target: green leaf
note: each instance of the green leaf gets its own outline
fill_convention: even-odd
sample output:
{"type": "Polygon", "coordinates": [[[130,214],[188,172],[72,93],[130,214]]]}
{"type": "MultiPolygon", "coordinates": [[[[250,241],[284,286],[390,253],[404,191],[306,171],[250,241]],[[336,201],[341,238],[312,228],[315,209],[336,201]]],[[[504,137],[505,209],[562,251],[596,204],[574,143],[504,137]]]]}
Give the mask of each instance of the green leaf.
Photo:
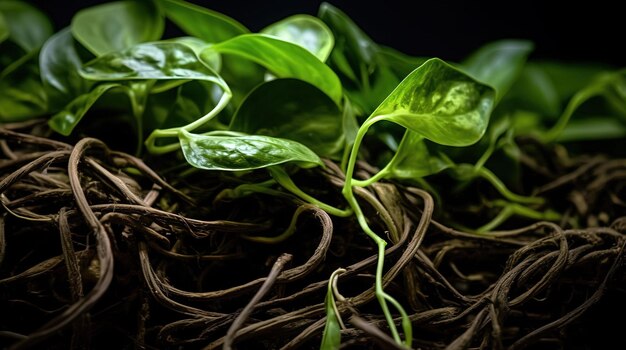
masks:
{"type": "Polygon", "coordinates": [[[47,17],[42,12],[25,2],[19,1],[0,1],[0,32],[0,42],[2,42],[2,37],[10,39],[20,46],[24,51],[29,52],[39,49],[46,39],[52,35],[53,31],[51,23],[47,17]]]}
{"type": "Polygon", "coordinates": [[[580,64],[544,61],[533,64],[542,70],[549,78],[553,84],[560,102],[564,102],[571,98],[575,94],[590,84],[598,75],[612,68],[595,64],[580,64]]]}
{"type": "Polygon", "coordinates": [[[334,350],[339,349],[341,342],[341,330],[338,318],[334,307],[335,301],[332,289],[329,286],[326,296],[325,300],[326,320],[325,326],[323,331],[323,335],[322,342],[320,348],[322,350],[334,350]]]}
{"type": "Polygon", "coordinates": [[[445,161],[438,157],[431,155],[426,145],[422,136],[415,132],[407,130],[395,154],[390,163],[388,175],[385,177],[407,180],[414,180],[426,176],[438,173],[450,166],[450,163],[445,161]]]}
{"type": "Polygon", "coordinates": [[[164,28],[164,21],[157,9],[148,1],[118,1],[95,6],[79,11],[73,18],[71,27],[74,37],[85,47],[97,56],[126,49],[142,42],[154,41],[160,39],[164,28]]]}
{"type": "Polygon", "coordinates": [[[322,62],[326,61],[331,52],[334,45],[334,38],[332,33],[328,27],[320,20],[315,17],[307,15],[295,15],[274,23],[260,31],[260,33],[271,35],[283,40],[299,45],[306,49],[318,58],[322,62]]]}
{"type": "MultiPolygon", "coordinates": [[[[387,63],[380,47],[369,38],[352,20],[341,11],[331,5],[325,3],[320,6],[319,16],[331,29],[335,38],[335,47],[332,52],[328,63],[339,75],[344,86],[345,92],[353,103],[357,115],[369,115],[380,104],[408,73],[398,74],[394,72],[396,62],[387,63]]],[[[411,68],[408,72],[415,70],[423,61],[411,68]]],[[[397,54],[388,49],[389,53],[393,55],[397,54]]],[[[397,68],[402,70],[402,65],[397,68]]]]}
{"type": "MultiPolygon", "coordinates": [[[[146,117],[146,125],[148,129],[154,129],[171,128],[191,123],[203,114],[197,104],[191,99],[183,94],[183,89],[191,84],[186,84],[176,88],[157,94],[150,95],[148,101],[146,117]]],[[[206,98],[206,94],[203,96],[206,98]]]]}
{"type": "Polygon", "coordinates": [[[98,85],[89,92],[77,97],[67,105],[64,109],[52,116],[48,123],[53,130],[65,136],[70,135],[73,130],[97,100],[101,98],[106,92],[112,89],[117,88],[127,89],[124,85],[112,83],[114,84],[106,84],[98,85]]]}
{"type": "Polygon", "coordinates": [[[36,60],[36,51],[32,51],[15,64],[10,67],[11,69],[5,69],[0,77],[0,122],[11,122],[27,120],[45,114],[47,110],[47,104],[45,91],[40,79],[38,67],[36,60]]]}
{"type": "Polygon", "coordinates": [[[468,73],[476,79],[495,88],[498,101],[504,96],[515,81],[524,67],[527,57],[533,49],[533,45],[531,42],[519,40],[503,40],[490,43],[482,47],[465,60],[462,65],[468,73]]]}
{"type": "Polygon", "coordinates": [[[263,168],[288,162],[295,162],[302,166],[321,165],[323,164],[319,157],[312,151],[300,143],[290,140],[258,135],[242,136],[213,136],[192,134],[182,129],[179,134],[180,143],[185,157],[188,163],[195,167],[210,170],[216,170],[237,171],[263,168]]]}
{"type": "Polygon", "coordinates": [[[87,83],[79,74],[82,62],[76,50],[70,28],[65,28],[49,38],[43,46],[39,56],[39,62],[41,78],[49,100],[49,105],[52,110],[58,110],[64,106],[76,97],[86,92],[88,88],[87,83]]]}
{"type": "Polygon", "coordinates": [[[553,142],[558,138],[565,128],[576,111],[589,100],[595,97],[600,96],[604,97],[612,108],[614,113],[626,120],[626,69],[622,69],[617,71],[600,74],[588,85],[576,93],[571,99],[556,123],[551,129],[541,135],[543,142],[553,142]]]}
{"type": "Polygon", "coordinates": [[[257,134],[290,139],[301,143],[308,147],[321,156],[329,157],[337,155],[344,145],[344,134],[341,126],[342,120],[342,114],[338,107],[328,96],[312,85],[297,79],[276,79],[262,84],[250,93],[237,111],[230,125],[230,130],[253,134],[257,134]]]}
{"type": "Polygon", "coordinates": [[[428,60],[428,58],[422,57],[416,57],[410,56],[389,47],[379,45],[376,53],[377,57],[377,61],[382,62],[398,77],[402,79],[405,77],[418,67],[428,60]]]}
{"type": "Polygon", "coordinates": [[[347,15],[337,8],[327,3],[322,3],[319,10],[318,17],[328,25],[332,32],[335,38],[335,48],[332,53],[331,60],[343,74],[355,81],[359,79],[363,73],[369,74],[373,72],[375,65],[375,57],[377,50],[377,46],[347,15]]]}
{"type": "Polygon", "coordinates": [[[192,49],[186,45],[175,42],[156,42],[152,43],[139,44],[125,50],[104,55],[86,64],[80,72],[81,76],[86,79],[100,81],[146,80],[150,79],[159,80],[200,80],[212,82],[225,87],[225,83],[217,73],[200,61],[192,49]]]}
{"type": "Polygon", "coordinates": [[[406,77],[394,91],[381,104],[370,117],[393,122],[415,132],[432,141],[443,145],[454,146],[466,146],[474,143],[480,139],[486,130],[489,118],[494,102],[495,94],[493,88],[478,82],[472,78],[439,59],[434,58],[429,60],[406,77]]]}
{"type": "Polygon", "coordinates": [[[619,120],[613,117],[594,117],[578,120],[571,120],[558,137],[556,141],[559,142],[572,142],[596,140],[622,139],[626,138],[626,125],[619,120]]]}
{"type": "Polygon", "coordinates": [[[4,41],[9,37],[9,30],[6,22],[2,13],[0,11],[0,44],[4,41]]]}
{"type": "Polygon", "coordinates": [[[239,35],[249,33],[248,29],[240,23],[229,17],[220,13],[184,1],[174,0],[156,0],[164,11],[166,16],[188,34],[199,38],[210,43],[216,43],[230,39],[239,35]]]}
{"type": "Polygon", "coordinates": [[[379,104],[397,87],[401,80],[387,67],[383,66],[377,68],[372,75],[368,77],[367,87],[355,87],[347,84],[345,92],[359,109],[359,115],[369,114],[376,109],[379,104]]]}
{"type": "Polygon", "coordinates": [[[539,112],[548,117],[555,117],[560,113],[561,103],[555,86],[552,80],[543,69],[539,66],[529,63],[524,68],[518,79],[513,86],[505,98],[507,102],[513,104],[513,108],[539,112]]]}
{"type": "Polygon", "coordinates": [[[342,96],[342,88],[339,79],[331,69],[305,49],[297,45],[262,34],[245,34],[217,44],[207,49],[202,53],[201,58],[212,51],[239,56],[259,64],[271,71],[274,75],[280,78],[296,78],[307,82],[315,86],[327,94],[338,106],[342,96]]]}

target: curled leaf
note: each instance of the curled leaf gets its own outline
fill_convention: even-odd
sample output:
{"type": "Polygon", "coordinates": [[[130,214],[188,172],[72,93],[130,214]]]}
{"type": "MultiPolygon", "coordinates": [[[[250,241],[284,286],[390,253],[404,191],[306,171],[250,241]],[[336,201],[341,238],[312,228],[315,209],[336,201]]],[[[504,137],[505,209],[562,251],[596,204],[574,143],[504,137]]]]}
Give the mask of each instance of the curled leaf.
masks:
{"type": "Polygon", "coordinates": [[[269,36],[261,34],[245,34],[217,44],[203,51],[201,58],[212,53],[211,51],[238,56],[264,66],[279,78],[296,78],[310,83],[328,95],[338,106],[342,96],[342,88],[339,79],[331,69],[308,51],[300,46],[269,36]]]}
{"type": "Polygon", "coordinates": [[[307,15],[295,15],[274,23],[262,30],[261,33],[271,35],[278,38],[301,46],[313,54],[321,61],[325,62],[332,50],[334,45],[334,38],[332,33],[328,27],[320,20],[315,17],[307,15]]]}
{"type": "Polygon", "coordinates": [[[213,170],[239,171],[263,168],[288,162],[295,162],[301,166],[322,165],[322,161],[315,153],[305,146],[295,141],[258,135],[234,136],[217,136],[192,134],[184,130],[180,130],[179,137],[183,153],[188,163],[197,168],[213,170]]]}

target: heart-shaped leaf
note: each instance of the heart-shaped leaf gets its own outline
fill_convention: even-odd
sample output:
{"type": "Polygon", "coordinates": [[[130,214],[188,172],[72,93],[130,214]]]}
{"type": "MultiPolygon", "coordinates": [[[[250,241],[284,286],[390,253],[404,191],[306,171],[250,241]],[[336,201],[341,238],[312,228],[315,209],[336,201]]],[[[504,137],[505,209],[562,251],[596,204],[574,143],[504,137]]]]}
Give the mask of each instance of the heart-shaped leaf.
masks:
{"type": "Polygon", "coordinates": [[[164,28],[164,22],[156,7],[149,1],[118,1],[95,6],[79,11],[73,18],[71,27],[74,37],[85,47],[97,56],[126,49],[142,42],[154,41],[160,39],[164,28]]]}
{"type": "Polygon", "coordinates": [[[0,38],[0,42],[8,38],[17,44],[27,53],[39,49],[46,39],[52,35],[53,31],[52,26],[49,20],[43,13],[27,3],[22,1],[10,1],[0,1],[0,38]]]}
{"type": "Polygon", "coordinates": [[[176,42],[156,42],[136,45],[126,50],[110,53],[97,58],[84,66],[80,73],[85,79],[101,81],[144,80],[152,79],[157,80],[200,80],[212,82],[221,86],[227,86],[217,73],[199,60],[193,50],[187,45],[176,42]]]}
{"type": "Polygon", "coordinates": [[[335,156],[341,150],[344,143],[344,134],[341,126],[342,120],[342,114],[338,107],[328,96],[312,85],[298,79],[276,79],[260,85],[248,95],[236,113],[230,125],[231,130],[252,134],[258,134],[295,140],[307,146],[320,155],[328,157],[335,156]]]}
{"type": "Polygon", "coordinates": [[[495,88],[498,100],[502,98],[517,79],[525,64],[527,57],[533,49],[533,45],[530,41],[514,40],[502,40],[487,44],[475,52],[467,59],[463,63],[466,72],[478,80],[495,88]]]}
{"type": "Polygon", "coordinates": [[[464,73],[437,58],[429,60],[406,77],[398,86],[372,114],[370,118],[379,118],[399,124],[408,129],[413,131],[434,142],[444,145],[453,146],[466,146],[474,143],[482,137],[486,129],[494,102],[495,94],[493,88],[478,82],[464,73]]]}
{"type": "Polygon", "coordinates": [[[193,134],[181,129],[179,137],[183,153],[188,163],[195,167],[210,170],[216,170],[237,171],[263,168],[288,162],[295,162],[299,165],[307,167],[313,165],[322,165],[322,161],[315,153],[305,146],[295,141],[258,135],[234,136],[214,136],[193,134]]]}
{"type": "Polygon", "coordinates": [[[88,83],[79,75],[79,70],[82,65],[82,62],[74,46],[74,40],[70,28],[65,28],[54,35],[44,44],[39,56],[39,62],[41,78],[49,98],[50,108],[53,110],[57,110],[63,107],[74,98],[86,92],[88,83]]]}

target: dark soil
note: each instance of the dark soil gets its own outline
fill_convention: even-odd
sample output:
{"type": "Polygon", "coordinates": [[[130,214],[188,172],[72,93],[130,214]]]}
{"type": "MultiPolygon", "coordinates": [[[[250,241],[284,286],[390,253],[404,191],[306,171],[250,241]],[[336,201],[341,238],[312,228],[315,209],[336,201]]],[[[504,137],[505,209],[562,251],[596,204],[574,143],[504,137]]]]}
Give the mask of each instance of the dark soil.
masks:
{"type": "MultiPolygon", "coordinates": [[[[352,219],[339,219],[286,193],[278,195],[255,193],[235,199],[229,190],[242,183],[267,179],[265,171],[242,175],[180,170],[178,159],[154,161],[150,167],[138,158],[112,150],[99,140],[85,137],[72,145],[51,139],[45,126],[33,123],[0,126],[0,347],[14,349],[34,348],[57,349],[197,349],[232,348],[249,349],[318,349],[325,322],[324,299],[330,274],[339,267],[347,270],[338,278],[338,289],[345,298],[337,303],[346,327],[342,332],[342,348],[395,348],[373,293],[375,248],[352,219]]],[[[477,235],[451,228],[462,226],[477,227],[489,213],[489,207],[475,211],[482,183],[457,193],[441,190],[437,204],[428,192],[415,187],[381,183],[357,192],[376,231],[388,234],[385,287],[409,311],[414,330],[414,348],[626,349],[623,327],[626,322],[626,280],[624,247],[626,243],[626,161],[605,154],[568,156],[560,146],[546,147],[528,140],[521,145],[527,192],[543,196],[565,216],[560,223],[509,220],[507,230],[477,235]]],[[[305,191],[341,207],[342,172],[329,160],[325,169],[300,170],[293,178],[305,191]]],[[[363,163],[360,176],[367,176],[371,168],[363,163]]],[[[443,177],[439,188],[448,188],[443,177]]]]}

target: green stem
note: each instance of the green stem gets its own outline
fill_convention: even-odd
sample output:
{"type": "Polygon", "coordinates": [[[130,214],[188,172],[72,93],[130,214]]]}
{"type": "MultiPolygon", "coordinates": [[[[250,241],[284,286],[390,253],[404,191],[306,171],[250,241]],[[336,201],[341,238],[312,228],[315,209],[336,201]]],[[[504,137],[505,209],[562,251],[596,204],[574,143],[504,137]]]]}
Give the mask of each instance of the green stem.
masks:
{"type": "Polygon", "coordinates": [[[251,236],[243,235],[242,237],[247,240],[260,243],[271,244],[276,244],[284,241],[293,235],[295,232],[298,219],[301,214],[308,209],[307,205],[300,205],[296,210],[293,215],[289,225],[283,232],[277,236],[272,237],[258,236],[251,236]]]}
{"type": "Polygon", "coordinates": [[[205,115],[191,123],[184,126],[166,129],[161,130],[161,129],[154,130],[145,141],[146,146],[149,152],[153,154],[162,154],[171,152],[179,149],[181,145],[177,142],[161,146],[156,145],[156,140],[160,138],[171,138],[178,137],[179,131],[184,130],[190,132],[198,128],[212,119],[226,107],[232,97],[232,93],[228,86],[224,85],[224,92],[216,106],[209,112],[205,115]]]}
{"type": "MultiPolygon", "coordinates": [[[[342,193],[353,210],[359,224],[367,236],[371,238],[376,244],[378,248],[377,263],[375,278],[375,293],[384,314],[393,337],[396,342],[401,344],[402,342],[392,316],[387,305],[388,300],[401,312],[403,326],[408,345],[408,341],[412,339],[412,333],[411,324],[408,316],[399,303],[384,292],[382,280],[384,263],[386,241],[378,235],[370,228],[364,215],[354,195],[353,186],[364,183],[353,180],[353,175],[358,155],[358,150],[363,139],[369,128],[378,121],[384,120],[387,116],[382,115],[374,117],[365,121],[358,131],[350,155],[346,172],[346,178],[342,193]]],[[[379,174],[383,172],[387,167],[384,168],[379,174]]],[[[365,180],[366,184],[370,180],[365,180]]]]}
{"type": "Polygon", "coordinates": [[[347,217],[353,214],[351,208],[343,209],[339,209],[324,203],[309,195],[304,192],[294,183],[286,172],[279,166],[273,166],[268,168],[269,171],[273,178],[283,187],[287,190],[303,200],[316,206],[332,215],[340,217],[347,217]]]}
{"type": "Polygon", "coordinates": [[[565,110],[553,127],[541,136],[541,140],[546,143],[553,142],[559,137],[567,125],[571,117],[577,108],[590,98],[602,93],[602,89],[595,85],[580,91],[574,95],[568,104],[565,110]]]}
{"type": "Polygon", "coordinates": [[[495,140],[491,142],[490,143],[488,147],[475,164],[474,167],[477,171],[482,168],[487,161],[491,156],[495,150],[495,146],[496,144],[495,140]]]}
{"type": "Polygon", "coordinates": [[[486,224],[476,229],[476,232],[483,234],[492,230],[503,223],[512,216],[514,215],[535,220],[541,220],[556,221],[560,219],[561,215],[551,210],[548,210],[541,212],[516,203],[511,203],[504,201],[495,201],[494,205],[504,207],[493,219],[486,224]]]}
{"type": "Polygon", "coordinates": [[[393,163],[395,156],[394,157],[382,170],[381,170],[374,175],[367,179],[363,180],[359,180],[353,179],[352,182],[352,186],[362,187],[366,187],[371,185],[381,180],[382,179],[389,173],[393,163]]]}
{"type": "Polygon", "coordinates": [[[540,197],[530,197],[519,195],[510,191],[495,174],[488,169],[483,167],[477,169],[478,175],[485,179],[495,187],[496,189],[502,196],[511,201],[526,204],[542,204],[544,201],[544,199],[540,197]]]}

